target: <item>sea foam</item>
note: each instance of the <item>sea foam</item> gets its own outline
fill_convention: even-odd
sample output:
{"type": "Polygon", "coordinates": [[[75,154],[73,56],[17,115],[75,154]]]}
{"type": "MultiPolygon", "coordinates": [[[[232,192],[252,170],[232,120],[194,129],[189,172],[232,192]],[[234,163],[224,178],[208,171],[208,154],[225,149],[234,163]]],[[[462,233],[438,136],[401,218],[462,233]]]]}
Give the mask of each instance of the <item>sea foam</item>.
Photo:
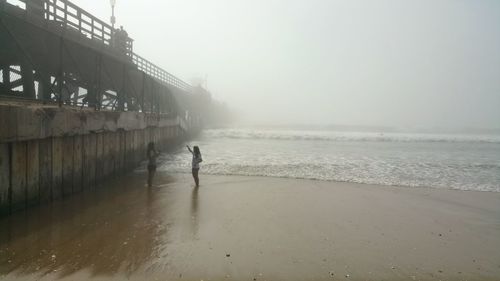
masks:
{"type": "MultiPolygon", "coordinates": [[[[206,130],[193,144],[199,145],[202,151],[204,161],[201,170],[201,174],[263,176],[307,179],[414,187],[427,187],[500,192],[500,141],[499,136],[446,135],[390,133],[386,134],[355,132],[264,130],[247,129],[206,130]]],[[[190,154],[182,149],[173,153],[165,155],[160,169],[172,172],[190,172],[190,154]]]]}

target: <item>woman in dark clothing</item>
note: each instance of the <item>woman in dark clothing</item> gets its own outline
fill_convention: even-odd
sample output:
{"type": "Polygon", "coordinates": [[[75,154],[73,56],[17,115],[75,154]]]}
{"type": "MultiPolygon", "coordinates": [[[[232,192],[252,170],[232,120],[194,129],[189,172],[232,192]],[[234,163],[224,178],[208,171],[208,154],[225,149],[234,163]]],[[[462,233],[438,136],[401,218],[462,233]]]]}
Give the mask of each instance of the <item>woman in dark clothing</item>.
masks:
{"type": "Polygon", "coordinates": [[[156,171],[156,159],[159,154],[159,152],[155,150],[154,142],[150,142],[148,145],[147,151],[148,165],[148,186],[151,187],[152,185],[153,178],[156,171]]]}
{"type": "Polygon", "coordinates": [[[187,146],[188,150],[191,152],[192,156],[192,174],[197,188],[198,186],[199,188],[199,180],[198,173],[200,168],[199,163],[203,162],[202,161],[202,158],[201,153],[198,146],[194,146],[192,151],[188,144],[187,146]]]}

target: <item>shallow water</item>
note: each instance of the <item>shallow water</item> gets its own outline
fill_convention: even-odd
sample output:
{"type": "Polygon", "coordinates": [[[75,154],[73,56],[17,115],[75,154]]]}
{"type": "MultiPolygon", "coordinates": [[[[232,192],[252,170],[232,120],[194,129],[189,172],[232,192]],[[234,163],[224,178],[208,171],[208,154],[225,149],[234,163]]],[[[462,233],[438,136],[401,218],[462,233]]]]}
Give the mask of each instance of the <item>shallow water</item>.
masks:
{"type": "MultiPolygon", "coordinates": [[[[200,145],[204,160],[200,173],[219,175],[242,175],[313,179],[320,180],[417,187],[428,187],[500,192],[500,136],[480,135],[413,134],[397,133],[374,133],[350,132],[277,130],[234,129],[207,130],[191,143],[200,145]]],[[[184,173],[190,170],[190,155],[183,147],[171,154],[164,156],[165,163],[159,169],[166,171],[184,173]]]]}

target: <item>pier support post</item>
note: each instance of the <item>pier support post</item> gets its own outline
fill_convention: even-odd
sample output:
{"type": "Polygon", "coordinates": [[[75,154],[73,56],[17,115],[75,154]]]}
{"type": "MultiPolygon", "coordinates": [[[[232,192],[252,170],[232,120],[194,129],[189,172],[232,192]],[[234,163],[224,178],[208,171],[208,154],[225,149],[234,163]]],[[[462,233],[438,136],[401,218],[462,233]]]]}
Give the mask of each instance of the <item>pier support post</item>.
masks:
{"type": "Polygon", "coordinates": [[[12,171],[11,180],[11,207],[12,211],[24,209],[26,205],[27,189],[26,190],[27,168],[27,147],[26,142],[16,142],[12,144],[12,158],[11,167],[12,171]]]}
{"type": "Polygon", "coordinates": [[[34,79],[33,68],[27,64],[22,64],[21,67],[21,72],[23,87],[23,91],[24,97],[28,98],[33,99],[37,96],[35,94],[34,83],[34,79]]]}
{"type": "Polygon", "coordinates": [[[52,177],[52,155],[53,157],[52,149],[52,138],[47,138],[39,140],[39,190],[40,188],[39,197],[40,202],[51,202],[52,177]]]}
{"type": "Polygon", "coordinates": [[[11,83],[10,76],[10,66],[6,66],[2,68],[2,79],[4,86],[5,89],[9,91],[11,90],[11,88],[10,81],[11,83]]]}
{"type": "Polygon", "coordinates": [[[49,76],[42,72],[38,72],[39,80],[40,78],[39,89],[39,98],[43,100],[44,101],[49,101],[51,98],[51,92],[52,92],[50,80],[50,76],[49,76]]]}
{"type": "Polygon", "coordinates": [[[52,200],[58,199],[62,197],[62,171],[63,167],[62,162],[63,164],[62,149],[62,138],[58,137],[54,137],[52,140],[52,183],[51,196],[52,200]]]}
{"type": "Polygon", "coordinates": [[[39,182],[40,184],[39,177],[40,173],[39,158],[39,140],[31,140],[27,142],[27,177],[26,184],[27,188],[26,199],[27,206],[39,204],[39,182]]]}
{"type": "Polygon", "coordinates": [[[0,143],[0,215],[8,213],[10,208],[9,192],[10,182],[10,172],[9,149],[9,145],[6,143],[0,143]]]}

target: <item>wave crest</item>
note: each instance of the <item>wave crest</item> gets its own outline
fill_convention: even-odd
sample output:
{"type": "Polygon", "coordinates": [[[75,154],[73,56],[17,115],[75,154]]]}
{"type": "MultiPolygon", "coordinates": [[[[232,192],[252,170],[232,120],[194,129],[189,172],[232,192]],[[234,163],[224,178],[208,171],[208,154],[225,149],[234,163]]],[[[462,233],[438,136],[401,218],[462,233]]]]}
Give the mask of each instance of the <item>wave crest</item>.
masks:
{"type": "Polygon", "coordinates": [[[245,129],[223,130],[214,129],[212,130],[207,130],[203,133],[208,137],[213,138],[239,139],[264,140],[310,141],[348,142],[448,142],[455,142],[459,143],[463,142],[482,143],[500,143],[500,136],[482,135],[456,135],[434,134],[419,134],[397,133],[376,133],[354,132],[307,131],[286,131],[264,130],[249,130],[245,129]]]}

